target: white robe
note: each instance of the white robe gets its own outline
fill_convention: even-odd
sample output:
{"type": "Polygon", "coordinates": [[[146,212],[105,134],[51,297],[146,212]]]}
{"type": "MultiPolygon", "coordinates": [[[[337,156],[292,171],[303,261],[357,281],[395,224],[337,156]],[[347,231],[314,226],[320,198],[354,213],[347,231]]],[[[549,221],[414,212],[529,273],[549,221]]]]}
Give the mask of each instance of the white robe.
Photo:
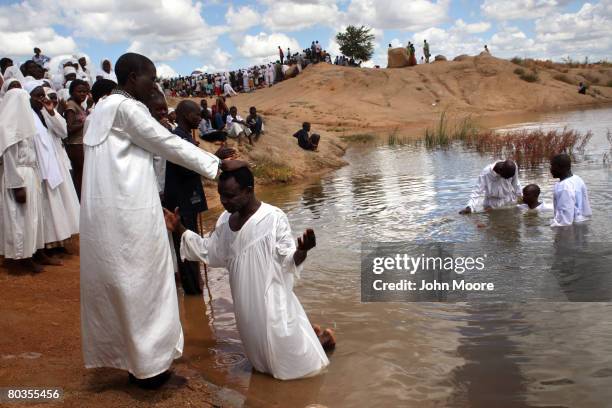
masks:
{"type": "Polygon", "coordinates": [[[467,206],[471,208],[472,212],[481,212],[485,207],[500,208],[515,205],[519,196],[522,196],[522,188],[518,176],[518,165],[515,174],[511,179],[505,179],[493,170],[495,163],[484,168],[478,179],[476,184],[473,189],[467,206]]]}
{"type": "Polygon", "coordinates": [[[298,278],[304,265],[296,266],[293,257],[296,247],[286,215],[278,208],[262,203],[260,207],[243,226],[240,231],[234,232],[229,227],[229,213],[225,212],[221,215],[211,236],[203,238],[191,231],[184,232],[181,241],[181,259],[207,262],[210,267],[224,267],[228,270],[237,326],[248,358],[256,370],[273,375],[277,379],[288,380],[316,374],[328,365],[329,361],[299,301],[293,291],[294,279],[298,278]]]}
{"type": "Polygon", "coordinates": [[[79,233],[79,218],[80,206],[78,198],[70,173],[70,162],[60,139],[67,137],[66,122],[56,111],[52,117],[43,108],[43,116],[47,125],[46,130],[36,115],[35,119],[39,126],[39,136],[48,138],[53,150],[53,154],[63,182],[53,189],[47,180],[43,180],[43,204],[45,224],[45,243],[61,242],[79,233]]]}
{"type": "Polygon", "coordinates": [[[9,259],[23,259],[30,258],[39,249],[44,248],[43,207],[41,185],[41,180],[38,174],[36,152],[32,136],[7,148],[2,157],[2,177],[0,181],[0,191],[2,202],[2,227],[3,231],[0,249],[0,254],[9,259]],[[10,189],[26,188],[26,203],[20,204],[15,201],[14,194],[10,189]]]}
{"type": "Polygon", "coordinates": [[[532,209],[526,204],[518,204],[517,206],[521,211],[530,212],[552,212],[554,208],[553,207],[549,202],[543,201],[538,206],[532,209]]]}
{"type": "Polygon", "coordinates": [[[171,133],[153,118],[144,104],[117,94],[112,94],[100,102],[90,116],[91,120],[84,136],[85,155],[81,201],[80,235],[81,265],[81,315],[83,355],[86,367],[111,367],[127,370],[138,378],[150,378],[167,370],[174,359],[181,356],[183,347],[183,335],[179,316],[177,295],[169,243],[161,206],[152,157],[156,155],[210,178],[216,177],[219,165],[219,159],[171,133]]]}
{"type": "Polygon", "coordinates": [[[555,184],[553,200],[554,208],[554,218],[551,224],[552,227],[573,225],[572,224],[586,221],[591,217],[592,213],[588,196],[587,188],[583,180],[578,175],[574,175],[555,184]]]}

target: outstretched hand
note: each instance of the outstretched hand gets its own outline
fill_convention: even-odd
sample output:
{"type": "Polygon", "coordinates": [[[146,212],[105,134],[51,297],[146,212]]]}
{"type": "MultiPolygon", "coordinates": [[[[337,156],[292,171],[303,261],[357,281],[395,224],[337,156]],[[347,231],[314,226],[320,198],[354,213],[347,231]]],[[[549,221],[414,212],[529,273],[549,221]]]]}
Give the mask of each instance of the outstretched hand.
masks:
{"type": "Polygon", "coordinates": [[[215,153],[216,156],[222,160],[228,159],[236,157],[237,153],[235,149],[227,147],[226,147],[224,143],[215,153]]]}
{"type": "Polygon", "coordinates": [[[174,213],[170,211],[165,208],[163,208],[164,214],[164,218],[167,229],[172,232],[176,232],[179,228],[181,224],[180,219],[179,210],[178,206],[176,209],[175,207],[174,213]]]}
{"type": "Polygon", "coordinates": [[[226,159],[221,162],[221,170],[224,171],[234,171],[239,169],[240,168],[244,167],[248,167],[248,163],[246,162],[247,161],[226,159]]]}
{"type": "Polygon", "coordinates": [[[298,250],[308,251],[316,246],[316,239],[315,234],[313,229],[307,229],[304,233],[302,237],[297,237],[297,246],[298,250]]]}

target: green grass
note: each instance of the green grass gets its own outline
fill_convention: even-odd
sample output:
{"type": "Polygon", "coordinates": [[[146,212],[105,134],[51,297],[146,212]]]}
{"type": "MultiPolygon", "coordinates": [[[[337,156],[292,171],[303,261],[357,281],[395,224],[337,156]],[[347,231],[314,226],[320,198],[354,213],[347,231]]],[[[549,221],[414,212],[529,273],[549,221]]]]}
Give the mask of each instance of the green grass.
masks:
{"type": "Polygon", "coordinates": [[[252,169],[254,176],[258,178],[266,181],[283,182],[287,182],[291,180],[293,176],[293,172],[291,168],[282,164],[273,162],[268,160],[262,160],[257,163],[252,169]]]}
{"type": "Polygon", "coordinates": [[[515,73],[513,74],[519,75],[523,75],[525,74],[525,70],[522,68],[516,68],[513,72],[515,73]]]}
{"type": "Polygon", "coordinates": [[[538,74],[534,72],[530,73],[526,73],[522,75],[519,76],[519,78],[527,82],[534,83],[532,82],[537,82],[539,79],[538,74]]]}
{"type": "Polygon", "coordinates": [[[346,135],[340,136],[341,139],[347,142],[356,143],[368,143],[374,141],[376,138],[376,136],[371,134],[355,134],[353,135],[346,135]]]}

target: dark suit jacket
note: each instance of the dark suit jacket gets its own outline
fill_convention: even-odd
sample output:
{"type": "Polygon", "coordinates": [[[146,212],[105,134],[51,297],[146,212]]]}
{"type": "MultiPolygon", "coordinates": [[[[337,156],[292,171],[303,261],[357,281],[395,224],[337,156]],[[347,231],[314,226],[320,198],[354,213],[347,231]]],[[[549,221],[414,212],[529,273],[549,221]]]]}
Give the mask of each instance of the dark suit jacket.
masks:
{"type": "MultiPolygon", "coordinates": [[[[180,214],[199,213],[208,209],[207,204],[202,185],[201,176],[197,173],[168,161],[166,165],[166,169],[164,199],[164,207],[172,211],[178,206],[180,214]]],[[[178,127],[172,132],[185,140],[195,144],[191,134],[178,127]]]]}

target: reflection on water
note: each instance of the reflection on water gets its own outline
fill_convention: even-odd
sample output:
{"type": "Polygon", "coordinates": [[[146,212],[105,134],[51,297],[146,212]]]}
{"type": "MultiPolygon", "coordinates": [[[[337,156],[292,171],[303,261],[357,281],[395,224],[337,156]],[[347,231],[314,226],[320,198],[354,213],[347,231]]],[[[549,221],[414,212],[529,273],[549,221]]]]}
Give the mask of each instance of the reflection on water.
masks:
{"type": "MultiPolygon", "coordinates": [[[[529,241],[548,246],[552,254],[563,249],[556,242],[607,242],[612,229],[609,205],[612,194],[612,170],[602,164],[603,154],[611,148],[605,137],[607,129],[612,129],[612,108],[587,111],[548,115],[535,119],[546,127],[570,127],[595,133],[583,160],[573,167],[589,187],[594,220],[588,226],[564,231],[565,237],[550,228],[548,218],[505,211],[467,216],[458,215],[480,170],[493,159],[465,150],[428,151],[414,146],[351,147],[344,158],[351,164],[307,186],[289,186],[260,190],[260,198],[287,211],[295,236],[309,226],[316,230],[318,246],[308,257],[302,280],[295,289],[312,321],[336,328],[340,342],[326,374],[307,380],[281,382],[264,375],[252,373],[236,331],[227,276],[222,270],[209,270],[212,299],[185,299],[182,306],[186,343],[185,356],[213,382],[227,384],[245,395],[246,406],[305,406],[316,403],[334,407],[377,406],[417,406],[490,407],[564,406],[607,407],[612,399],[612,304],[606,303],[565,303],[543,302],[464,304],[402,303],[361,303],[359,267],[361,241],[443,241],[499,244],[508,253],[523,251],[529,241]]],[[[551,202],[554,182],[546,167],[521,171],[522,183],[539,183],[544,200],[551,202]]],[[[574,279],[562,277],[557,290],[563,291],[562,279],[574,279]]],[[[517,127],[536,126],[531,122],[517,127]]]]}

